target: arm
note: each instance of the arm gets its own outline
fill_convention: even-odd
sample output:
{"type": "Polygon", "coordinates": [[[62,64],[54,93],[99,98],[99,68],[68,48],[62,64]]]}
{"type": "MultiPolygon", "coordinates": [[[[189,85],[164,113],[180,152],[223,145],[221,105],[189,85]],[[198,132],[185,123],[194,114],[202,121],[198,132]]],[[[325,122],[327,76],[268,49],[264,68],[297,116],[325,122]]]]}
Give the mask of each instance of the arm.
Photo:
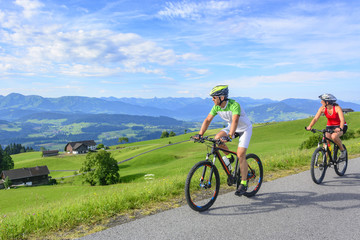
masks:
{"type": "Polygon", "coordinates": [[[314,126],[316,122],[317,122],[321,115],[324,111],[324,107],[320,107],[316,115],[315,116],[312,120],[308,127],[305,129],[310,130],[312,129],[312,126],[314,126]]]}
{"type": "Polygon", "coordinates": [[[200,130],[199,132],[200,133],[198,134],[203,136],[206,131],[208,128],[211,122],[215,116],[214,116],[211,114],[209,114],[205,120],[204,120],[200,130]]]}
{"type": "Polygon", "coordinates": [[[230,128],[229,135],[232,139],[234,135],[238,125],[239,119],[240,116],[236,114],[235,113],[232,117],[232,123],[230,128]]]}
{"type": "Polygon", "coordinates": [[[345,124],[345,120],[343,112],[341,107],[340,106],[336,106],[335,109],[339,116],[340,122],[340,128],[343,129],[345,124]]]}

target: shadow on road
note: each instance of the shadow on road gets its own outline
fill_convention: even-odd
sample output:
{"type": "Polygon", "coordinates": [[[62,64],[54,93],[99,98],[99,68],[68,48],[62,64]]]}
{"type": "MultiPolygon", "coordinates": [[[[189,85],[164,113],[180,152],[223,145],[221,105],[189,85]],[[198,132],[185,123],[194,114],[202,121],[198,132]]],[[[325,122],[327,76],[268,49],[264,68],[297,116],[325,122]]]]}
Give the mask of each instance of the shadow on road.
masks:
{"type": "MultiPolygon", "coordinates": [[[[244,215],[268,212],[289,208],[296,208],[304,206],[313,206],[317,208],[337,210],[341,211],[347,209],[355,209],[360,207],[360,193],[345,193],[341,192],[333,193],[323,193],[308,191],[289,191],[283,192],[260,193],[246,201],[240,204],[220,207],[214,207],[201,214],[214,215],[244,215]],[[224,211],[219,211],[219,209],[225,209],[227,208],[231,208],[235,210],[231,213],[224,213],[224,211]],[[344,202],[347,202],[345,206],[344,202]]],[[[317,185],[326,188],[336,186],[336,187],[343,186],[360,186],[360,174],[351,174],[338,178],[335,180],[327,181],[322,184],[317,185]]]]}
{"type": "Polygon", "coordinates": [[[335,179],[334,180],[326,181],[326,176],[322,184],[319,185],[322,186],[320,185],[327,186],[360,186],[360,173],[355,173],[357,174],[345,174],[345,175],[340,177],[340,176],[335,177],[335,179]]]}

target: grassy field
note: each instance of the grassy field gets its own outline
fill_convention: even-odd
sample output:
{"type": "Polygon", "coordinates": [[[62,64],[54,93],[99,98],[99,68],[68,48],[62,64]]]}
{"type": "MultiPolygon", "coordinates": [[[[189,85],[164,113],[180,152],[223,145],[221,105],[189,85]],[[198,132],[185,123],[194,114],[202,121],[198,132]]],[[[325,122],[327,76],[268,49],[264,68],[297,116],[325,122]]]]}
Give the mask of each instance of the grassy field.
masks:
{"type": "MultiPolygon", "coordinates": [[[[114,158],[119,162],[136,157],[119,165],[120,169],[121,183],[109,186],[95,186],[83,185],[81,176],[67,177],[80,169],[82,163],[85,159],[85,155],[79,155],[71,156],[64,154],[54,157],[42,158],[39,152],[12,155],[16,168],[47,165],[51,171],[51,176],[58,179],[59,184],[54,186],[26,187],[0,191],[0,198],[3,199],[0,210],[0,239],[40,238],[59,231],[68,231],[80,225],[89,226],[108,218],[119,215],[135,209],[146,208],[155,204],[161,204],[183,196],[184,183],[189,170],[197,161],[204,160],[207,149],[205,145],[188,141],[193,132],[175,137],[113,146],[109,150],[114,158]],[[153,174],[153,179],[149,180],[144,175],[153,174]],[[168,144],[182,142],[178,144],[170,145],[168,144]]],[[[299,145],[313,134],[304,130],[304,126],[307,126],[311,119],[267,124],[255,125],[251,142],[248,152],[256,153],[263,161],[265,173],[264,180],[268,181],[278,177],[304,170],[309,168],[311,156],[314,149],[306,150],[299,150],[299,145]]],[[[355,131],[360,129],[360,112],[346,115],[349,128],[355,131]]],[[[344,141],[348,149],[350,156],[360,153],[359,138],[344,141]]],[[[322,118],[314,127],[321,129],[325,124],[326,119],[322,118]]],[[[208,130],[207,135],[215,134],[219,130],[208,130]]],[[[236,149],[236,143],[232,143],[228,145],[232,149],[236,149]]],[[[221,175],[224,181],[225,174],[221,171],[221,175]]],[[[173,207],[177,206],[175,202],[173,207]]]]}

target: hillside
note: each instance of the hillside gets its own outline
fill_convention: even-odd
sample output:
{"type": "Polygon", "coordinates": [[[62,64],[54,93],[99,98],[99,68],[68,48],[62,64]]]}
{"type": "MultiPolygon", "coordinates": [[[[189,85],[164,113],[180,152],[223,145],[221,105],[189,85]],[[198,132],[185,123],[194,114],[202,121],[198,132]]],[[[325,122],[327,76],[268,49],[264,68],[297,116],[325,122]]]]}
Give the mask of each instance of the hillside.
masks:
{"type": "Polygon", "coordinates": [[[190,131],[199,128],[199,123],[186,122],[163,116],[159,117],[126,115],[122,114],[97,114],[49,113],[44,112],[40,113],[35,113],[21,117],[17,122],[11,122],[0,120],[0,144],[3,146],[13,143],[20,143],[38,150],[42,147],[49,149],[63,151],[65,144],[70,141],[95,140],[97,144],[102,143],[107,146],[117,144],[119,137],[127,137],[130,142],[141,141],[160,138],[163,131],[174,132],[178,135],[183,134],[185,130],[190,131]]]}
{"type": "MultiPolygon", "coordinates": [[[[207,147],[201,144],[195,144],[188,139],[195,133],[188,133],[169,138],[149,140],[110,146],[110,150],[117,161],[122,162],[137,155],[159,147],[166,146],[166,148],[162,148],[137,157],[130,161],[120,164],[123,177],[140,174],[139,173],[144,171],[143,167],[150,169],[163,168],[156,163],[171,162],[178,164],[174,169],[170,169],[166,172],[161,173],[162,170],[156,171],[162,176],[166,176],[169,172],[184,168],[181,165],[187,161],[194,162],[192,155],[193,154],[203,159],[207,147]],[[170,145],[169,144],[180,142],[180,144],[170,145]],[[179,159],[187,160],[185,162],[179,159]]],[[[253,135],[251,141],[248,152],[254,152],[266,160],[271,158],[271,155],[283,154],[285,152],[297,151],[302,142],[313,134],[303,129],[311,122],[311,118],[304,119],[275,123],[254,125],[253,135]]],[[[41,158],[40,153],[25,153],[23,154],[12,155],[15,162],[15,167],[30,167],[43,164],[50,164],[50,170],[78,170],[81,163],[84,159],[84,155],[70,156],[69,155],[54,157],[41,158]]],[[[355,132],[360,129],[360,113],[351,113],[346,115],[346,119],[350,130],[355,132]]],[[[325,117],[321,117],[319,121],[314,127],[320,129],[326,125],[326,121],[325,117]]],[[[207,131],[206,135],[212,135],[218,132],[220,129],[213,129],[207,131]]],[[[236,149],[237,141],[228,144],[236,149]]],[[[65,173],[60,176],[65,176],[70,173],[65,173]]],[[[355,151],[360,151],[360,145],[358,144],[358,150],[355,151]]],[[[55,173],[57,177],[60,173],[55,173]]]]}
{"type": "MultiPolygon", "coordinates": [[[[6,96],[0,96],[0,143],[3,147],[13,142],[37,149],[44,148],[54,150],[62,150],[67,142],[91,139],[106,145],[116,145],[119,137],[126,137],[132,142],[159,138],[163,131],[174,131],[177,135],[186,132],[197,131],[213,105],[211,99],[193,98],[155,98],[151,99],[131,98],[102,98],[76,97],[45,98],[38,96],[26,96],[14,93],[6,96]]],[[[320,104],[318,101],[303,99],[286,99],[282,101],[275,101],[268,99],[256,99],[241,97],[233,98],[240,103],[253,123],[275,122],[301,119],[315,114],[320,104]]],[[[343,108],[350,108],[360,112],[360,104],[339,102],[343,108]]],[[[220,117],[215,118],[210,128],[222,127],[224,123],[220,117]]]]}
{"type": "MultiPolygon", "coordinates": [[[[63,155],[55,157],[41,158],[39,152],[13,155],[16,168],[48,165],[51,172],[51,176],[58,179],[59,184],[54,186],[28,187],[0,191],[0,198],[5,199],[0,210],[0,214],[7,217],[3,218],[0,227],[0,237],[12,236],[14,238],[27,237],[29,233],[36,233],[37,238],[44,238],[44,235],[75,228],[80,225],[89,227],[103,220],[116,216],[122,216],[126,213],[130,214],[137,209],[142,209],[149,214],[149,208],[153,207],[157,212],[158,206],[179,206],[183,197],[184,183],[190,168],[197,162],[204,159],[207,149],[205,145],[188,141],[192,133],[188,133],[170,138],[152,140],[112,146],[109,150],[114,158],[119,162],[121,183],[109,186],[102,186],[92,187],[88,185],[83,185],[81,176],[77,175],[66,178],[77,173],[86,155],[79,155],[75,156],[63,155]],[[153,174],[151,179],[145,178],[146,174],[153,174]]],[[[293,121],[255,125],[252,138],[248,152],[256,153],[262,160],[265,172],[264,182],[286,174],[295,173],[309,168],[311,156],[314,149],[306,150],[299,150],[300,143],[308,138],[313,134],[304,130],[311,118],[293,121]]],[[[360,113],[352,113],[345,116],[350,128],[354,131],[360,131],[360,113]]],[[[344,141],[351,156],[360,153],[359,134],[357,138],[344,141]]],[[[314,127],[321,128],[326,124],[323,116],[314,127]]],[[[221,171],[222,190],[226,188],[225,174],[221,171]]],[[[208,135],[215,134],[219,129],[207,131],[208,135]]],[[[236,148],[236,142],[229,144],[231,149],[236,148]]]]}

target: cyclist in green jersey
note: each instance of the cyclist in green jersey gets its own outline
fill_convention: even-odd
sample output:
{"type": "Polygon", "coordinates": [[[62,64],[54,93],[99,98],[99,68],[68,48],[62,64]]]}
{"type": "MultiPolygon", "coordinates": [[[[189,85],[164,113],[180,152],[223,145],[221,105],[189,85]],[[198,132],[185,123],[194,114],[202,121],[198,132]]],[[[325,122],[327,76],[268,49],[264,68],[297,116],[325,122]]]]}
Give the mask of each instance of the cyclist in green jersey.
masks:
{"type": "MultiPolygon", "coordinates": [[[[236,101],[228,98],[228,85],[218,85],[211,90],[210,95],[212,98],[214,105],[207,117],[204,121],[198,135],[194,136],[196,138],[201,138],[205,133],[214,117],[218,115],[224,120],[228,122],[228,126],[220,131],[215,137],[215,139],[220,139],[223,143],[221,147],[225,150],[229,150],[225,143],[232,140],[235,136],[239,136],[239,142],[237,152],[237,157],[239,158],[240,166],[240,170],[242,178],[241,183],[235,194],[239,196],[243,195],[247,190],[247,183],[248,165],[246,161],[246,152],[249,145],[252,134],[252,124],[245,112],[236,101]]],[[[225,163],[234,162],[233,156],[231,154],[223,157],[225,163]]],[[[229,163],[229,170],[231,170],[231,166],[229,163]]],[[[223,152],[226,154],[229,152],[223,152]]]]}

